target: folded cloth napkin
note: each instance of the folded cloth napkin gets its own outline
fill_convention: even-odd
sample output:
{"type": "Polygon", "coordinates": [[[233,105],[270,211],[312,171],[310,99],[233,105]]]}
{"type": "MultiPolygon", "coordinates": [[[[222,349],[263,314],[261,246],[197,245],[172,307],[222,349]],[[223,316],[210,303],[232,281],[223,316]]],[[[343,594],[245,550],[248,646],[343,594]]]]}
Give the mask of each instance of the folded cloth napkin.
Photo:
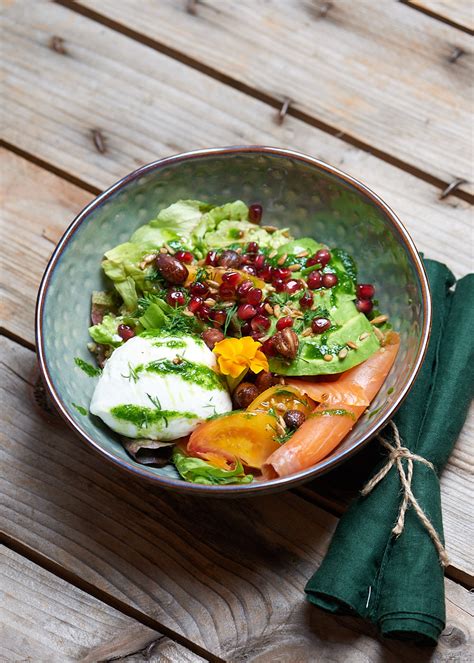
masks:
{"type": "MultiPolygon", "coordinates": [[[[435,261],[425,260],[433,301],[433,319],[431,336],[426,357],[412,390],[393,420],[396,426],[388,425],[381,436],[395,446],[397,429],[402,446],[431,463],[431,467],[420,460],[401,459],[402,469],[406,474],[412,464],[411,491],[434,528],[433,536],[438,538],[438,549],[413,506],[409,503],[399,535],[392,531],[399,518],[404,492],[396,462],[388,472],[366,495],[357,498],[339,522],[326,557],[305,588],[309,601],[330,612],[342,614],[357,614],[377,624],[382,634],[389,637],[434,644],[445,626],[444,578],[443,531],[438,474],[447,461],[465,420],[470,403],[474,395],[474,273],[458,281],[454,290],[455,279],[447,267],[435,261]]],[[[373,473],[372,478],[388,463],[388,450],[382,462],[373,473]]]]}

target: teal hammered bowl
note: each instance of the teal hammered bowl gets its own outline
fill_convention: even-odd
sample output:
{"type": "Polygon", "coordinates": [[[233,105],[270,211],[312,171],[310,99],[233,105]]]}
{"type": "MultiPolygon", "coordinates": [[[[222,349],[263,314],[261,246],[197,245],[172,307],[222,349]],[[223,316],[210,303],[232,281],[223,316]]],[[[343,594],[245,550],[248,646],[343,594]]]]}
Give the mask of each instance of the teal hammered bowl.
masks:
{"type": "Polygon", "coordinates": [[[60,241],[47,267],[38,294],[36,328],[39,362],[44,380],[60,413],[81,438],[110,461],[136,476],[145,478],[164,488],[201,495],[234,496],[273,492],[303,483],[339,464],[363,446],[392,416],[410,389],[423,359],[429,336],[431,314],[429,289],[423,266],[412,240],[392,210],[364,185],[325,163],[294,151],[258,146],[241,146],[202,150],[165,158],[143,167],[127,176],[95,199],[77,216],[60,241]],[[400,332],[401,348],[394,366],[380,393],[350,434],[331,455],[315,466],[292,476],[242,485],[210,486],[187,483],[180,479],[173,466],[157,469],[138,464],[129,457],[112,431],[106,428],[98,418],[86,413],[96,381],[75,366],[74,357],[90,360],[87,349],[91,291],[105,288],[100,262],[105,251],[129,238],[135,229],[156,216],[157,211],[180,199],[201,199],[218,205],[234,199],[263,203],[266,223],[290,228],[296,236],[309,235],[326,244],[346,248],[354,257],[359,267],[360,280],[376,283],[379,308],[388,313],[394,328],[400,332]]]}

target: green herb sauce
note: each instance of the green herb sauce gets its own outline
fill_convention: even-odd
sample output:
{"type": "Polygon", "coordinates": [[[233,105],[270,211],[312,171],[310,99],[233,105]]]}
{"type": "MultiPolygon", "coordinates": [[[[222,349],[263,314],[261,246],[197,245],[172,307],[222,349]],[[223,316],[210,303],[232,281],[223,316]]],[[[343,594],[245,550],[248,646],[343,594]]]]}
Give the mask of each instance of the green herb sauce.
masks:
{"type": "Polygon", "coordinates": [[[163,341],[158,340],[154,342],[153,341],[153,346],[160,347],[164,347],[162,346],[168,347],[173,349],[176,348],[185,348],[186,346],[186,342],[182,340],[178,339],[171,339],[167,340],[163,340],[163,341]]]}
{"type": "Polygon", "coordinates": [[[155,409],[131,404],[124,404],[112,408],[110,412],[116,418],[133,424],[142,429],[157,423],[163,423],[166,427],[169,420],[175,418],[198,419],[197,415],[190,412],[155,409]]]}
{"type": "Polygon", "coordinates": [[[81,415],[86,416],[88,413],[87,409],[73,402],[72,401],[72,405],[81,415]]]}
{"type": "Polygon", "coordinates": [[[102,374],[102,369],[95,367],[79,357],[75,357],[74,360],[76,365],[82,370],[90,377],[96,377],[102,374]]]}
{"type": "Polygon", "coordinates": [[[162,360],[156,360],[145,365],[143,370],[163,375],[168,375],[173,374],[179,376],[184,380],[198,385],[204,389],[209,390],[217,389],[222,390],[226,388],[221,377],[209,367],[190,362],[183,358],[180,363],[174,364],[172,360],[164,359],[162,360]]]}

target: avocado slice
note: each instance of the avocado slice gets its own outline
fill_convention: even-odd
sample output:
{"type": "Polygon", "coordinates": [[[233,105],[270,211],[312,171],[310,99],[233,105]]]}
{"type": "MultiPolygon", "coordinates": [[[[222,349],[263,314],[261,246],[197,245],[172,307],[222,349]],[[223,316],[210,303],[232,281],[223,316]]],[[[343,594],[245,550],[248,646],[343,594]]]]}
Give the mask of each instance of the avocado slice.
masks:
{"type": "Polygon", "coordinates": [[[351,307],[356,314],[351,316],[338,327],[323,334],[306,338],[299,336],[300,343],[298,355],[295,359],[289,362],[278,358],[272,358],[269,363],[271,371],[284,375],[294,376],[328,374],[340,373],[353,367],[369,358],[380,346],[379,342],[369,321],[364,314],[358,312],[353,302],[344,302],[338,309],[331,312],[332,319],[336,321],[337,316],[346,317],[351,307]],[[339,352],[345,348],[348,354],[341,360],[338,356],[339,352]],[[350,348],[346,345],[349,340],[357,345],[357,349],[350,348]],[[333,359],[329,361],[324,360],[324,355],[332,355],[333,359]]]}

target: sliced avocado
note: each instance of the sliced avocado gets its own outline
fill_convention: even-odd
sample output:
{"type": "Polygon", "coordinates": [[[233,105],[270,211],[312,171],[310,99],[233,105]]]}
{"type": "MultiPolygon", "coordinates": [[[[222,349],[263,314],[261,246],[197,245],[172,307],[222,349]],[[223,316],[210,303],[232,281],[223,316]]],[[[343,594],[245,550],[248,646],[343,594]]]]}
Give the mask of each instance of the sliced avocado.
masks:
{"type": "Polygon", "coordinates": [[[380,348],[379,342],[368,319],[361,313],[357,313],[353,302],[345,302],[338,309],[337,313],[342,313],[347,303],[347,311],[350,303],[356,313],[339,327],[324,334],[306,338],[300,336],[300,346],[298,356],[293,361],[289,362],[276,358],[270,360],[270,370],[283,375],[310,375],[331,374],[343,372],[364,361],[380,348]],[[337,356],[342,349],[347,349],[347,354],[342,360],[337,356]],[[346,345],[350,341],[357,345],[357,349],[350,348],[346,345]],[[332,355],[333,359],[329,361],[324,360],[324,355],[332,355]],[[360,340],[360,336],[366,333],[366,337],[360,340]]]}
{"type": "Polygon", "coordinates": [[[311,255],[315,253],[324,246],[311,238],[300,238],[282,244],[278,250],[278,255],[280,256],[284,254],[291,255],[297,255],[303,251],[307,251],[311,255]]]}

